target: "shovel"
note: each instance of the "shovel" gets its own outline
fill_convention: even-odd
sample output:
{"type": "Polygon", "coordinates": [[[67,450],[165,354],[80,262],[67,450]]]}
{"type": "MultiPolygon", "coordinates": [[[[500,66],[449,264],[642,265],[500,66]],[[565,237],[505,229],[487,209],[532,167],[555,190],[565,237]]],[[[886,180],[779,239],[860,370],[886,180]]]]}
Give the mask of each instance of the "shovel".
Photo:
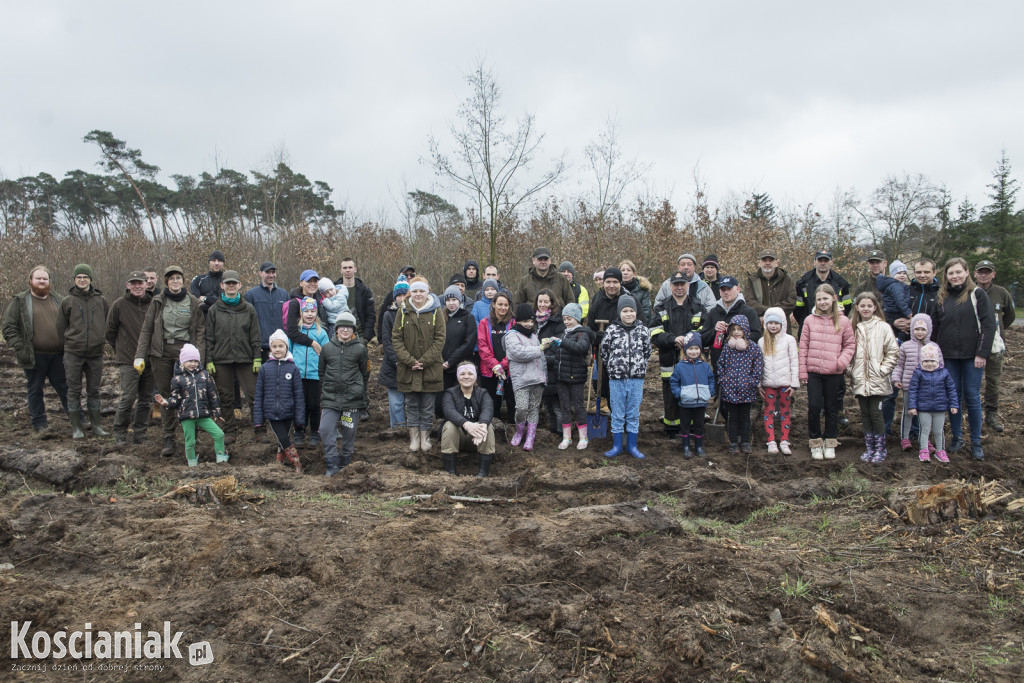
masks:
{"type": "Polygon", "coordinates": [[[717,424],[721,406],[721,396],[719,390],[716,395],[716,406],[714,416],[710,423],[705,425],[705,443],[724,444],[728,442],[726,425],[717,424]]]}
{"type": "MultiPolygon", "coordinates": [[[[599,354],[595,354],[595,362],[597,365],[597,376],[596,380],[598,389],[595,414],[588,416],[588,438],[603,438],[607,437],[608,421],[607,416],[603,415],[601,411],[601,396],[600,391],[602,383],[603,360],[599,354]]],[[[602,332],[607,321],[598,320],[599,326],[602,332]]],[[[593,389],[593,383],[591,383],[591,393],[593,389]]]]}

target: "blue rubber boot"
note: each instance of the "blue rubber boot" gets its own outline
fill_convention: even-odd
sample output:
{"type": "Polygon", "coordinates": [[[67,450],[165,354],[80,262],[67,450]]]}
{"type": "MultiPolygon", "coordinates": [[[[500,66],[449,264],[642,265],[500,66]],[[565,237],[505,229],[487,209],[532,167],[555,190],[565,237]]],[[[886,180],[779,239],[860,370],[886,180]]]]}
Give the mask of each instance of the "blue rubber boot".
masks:
{"type": "Polygon", "coordinates": [[[627,433],[627,450],[635,459],[644,459],[645,455],[638,450],[637,443],[638,433],[627,433]]]}
{"type": "Polygon", "coordinates": [[[622,453],[622,446],[623,434],[621,433],[612,433],[613,447],[604,453],[605,457],[615,457],[622,453]]]}

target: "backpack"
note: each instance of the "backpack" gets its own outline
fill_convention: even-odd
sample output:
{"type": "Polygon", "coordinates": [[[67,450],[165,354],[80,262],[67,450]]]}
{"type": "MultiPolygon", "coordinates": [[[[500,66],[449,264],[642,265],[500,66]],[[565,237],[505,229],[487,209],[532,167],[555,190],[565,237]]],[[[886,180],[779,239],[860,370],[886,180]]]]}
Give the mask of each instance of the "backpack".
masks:
{"type": "Polygon", "coordinates": [[[283,330],[287,329],[287,321],[289,306],[294,301],[299,305],[300,315],[300,324],[301,322],[301,298],[290,298],[282,302],[282,324],[281,329],[283,330]]]}

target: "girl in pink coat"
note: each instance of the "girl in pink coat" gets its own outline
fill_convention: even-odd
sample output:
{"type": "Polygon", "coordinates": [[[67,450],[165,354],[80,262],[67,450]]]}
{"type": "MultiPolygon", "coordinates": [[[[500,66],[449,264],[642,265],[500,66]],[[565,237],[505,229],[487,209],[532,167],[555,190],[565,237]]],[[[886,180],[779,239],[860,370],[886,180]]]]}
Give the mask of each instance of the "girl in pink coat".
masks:
{"type": "Polygon", "coordinates": [[[808,398],[808,424],[809,444],[813,460],[834,459],[838,433],[838,418],[841,408],[844,373],[851,361],[856,347],[855,335],[849,320],[840,311],[835,291],[830,285],[822,284],[815,291],[815,305],[811,315],[807,316],[802,327],[799,345],[799,369],[800,381],[807,384],[808,398]],[[821,428],[820,415],[823,408],[825,412],[825,427],[823,435],[821,428]]]}

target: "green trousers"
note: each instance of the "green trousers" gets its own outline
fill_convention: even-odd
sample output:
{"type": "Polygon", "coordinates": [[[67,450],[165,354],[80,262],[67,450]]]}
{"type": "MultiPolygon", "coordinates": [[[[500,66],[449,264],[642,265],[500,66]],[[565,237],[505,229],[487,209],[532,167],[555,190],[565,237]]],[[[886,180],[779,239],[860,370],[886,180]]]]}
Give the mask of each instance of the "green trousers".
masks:
{"type": "Polygon", "coordinates": [[[192,460],[196,458],[196,453],[195,449],[196,441],[196,428],[197,426],[212,436],[215,444],[215,453],[225,453],[224,436],[224,432],[216,423],[213,419],[207,417],[198,419],[186,419],[181,421],[181,425],[184,433],[186,458],[192,460]]]}

